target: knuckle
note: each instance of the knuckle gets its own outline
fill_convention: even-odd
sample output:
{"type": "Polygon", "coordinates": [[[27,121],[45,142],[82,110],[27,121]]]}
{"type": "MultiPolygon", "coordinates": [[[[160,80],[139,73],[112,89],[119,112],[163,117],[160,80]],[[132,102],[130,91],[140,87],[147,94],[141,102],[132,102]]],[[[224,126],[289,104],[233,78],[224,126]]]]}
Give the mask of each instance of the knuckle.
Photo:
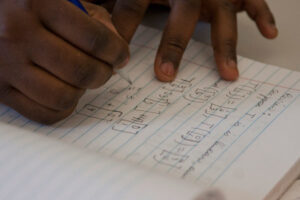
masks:
{"type": "Polygon", "coordinates": [[[228,39],[224,40],[221,44],[217,44],[212,47],[214,47],[214,51],[225,56],[225,57],[235,60],[236,58],[236,41],[233,39],[228,39]]]}
{"type": "Polygon", "coordinates": [[[58,109],[61,110],[67,110],[77,105],[78,101],[81,96],[82,93],[81,90],[71,89],[65,89],[63,88],[59,90],[61,91],[57,93],[55,97],[55,103],[58,109]]]}
{"type": "Polygon", "coordinates": [[[140,17],[145,9],[146,8],[145,5],[144,1],[140,0],[131,0],[129,1],[123,1],[121,7],[121,9],[127,13],[130,13],[130,15],[135,15],[135,17],[140,17]]]}
{"type": "Polygon", "coordinates": [[[162,55],[162,60],[167,60],[173,63],[175,67],[178,67],[182,56],[184,51],[185,51],[186,44],[184,40],[177,37],[169,37],[165,42],[163,45],[162,49],[160,51],[162,52],[163,56],[162,55]]]}
{"type": "Polygon", "coordinates": [[[254,4],[247,4],[245,5],[245,9],[247,12],[250,18],[254,20],[255,21],[263,19],[267,19],[269,23],[274,24],[275,24],[275,20],[273,15],[268,5],[263,1],[260,5],[254,4]]]}
{"type": "Polygon", "coordinates": [[[175,49],[175,52],[182,53],[185,51],[186,43],[186,41],[185,40],[178,37],[169,37],[166,42],[167,46],[173,50],[174,51],[175,49]]]}
{"type": "Polygon", "coordinates": [[[89,88],[89,86],[96,80],[99,75],[99,71],[97,66],[96,65],[88,64],[83,64],[75,67],[75,78],[74,83],[77,87],[84,88],[89,88]]]}
{"type": "Polygon", "coordinates": [[[230,50],[235,49],[236,43],[236,41],[232,39],[226,39],[224,42],[224,46],[226,50],[230,50]]]}
{"type": "Polygon", "coordinates": [[[0,83],[0,101],[8,96],[12,90],[12,88],[4,84],[0,83]]]}
{"type": "Polygon", "coordinates": [[[221,9],[231,12],[236,12],[237,10],[236,5],[237,4],[233,2],[235,1],[221,0],[223,1],[220,1],[219,5],[221,9]]]}
{"type": "Polygon", "coordinates": [[[230,39],[225,39],[225,40],[213,43],[213,46],[214,50],[219,52],[230,51],[233,49],[235,49],[236,45],[236,41],[234,39],[228,38],[230,39]]]}
{"type": "Polygon", "coordinates": [[[14,3],[14,7],[3,10],[2,8],[2,11],[0,21],[1,26],[0,27],[0,38],[6,40],[13,40],[17,41],[23,39],[26,35],[31,34],[32,36],[32,29],[36,27],[37,21],[35,21],[35,17],[32,13],[28,12],[24,12],[24,10],[30,10],[32,6],[32,0],[15,0],[14,3]],[[22,32],[22,34],[19,33],[22,32]]]}

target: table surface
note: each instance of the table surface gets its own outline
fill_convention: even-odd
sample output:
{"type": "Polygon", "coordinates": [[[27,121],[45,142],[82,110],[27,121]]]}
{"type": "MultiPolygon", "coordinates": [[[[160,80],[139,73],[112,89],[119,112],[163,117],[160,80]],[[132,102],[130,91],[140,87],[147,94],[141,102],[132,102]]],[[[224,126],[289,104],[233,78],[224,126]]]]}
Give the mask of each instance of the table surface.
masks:
{"type": "MultiPolygon", "coordinates": [[[[268,2],[272,11],[276,19],[276,23],[279,29],[279,37],[274,40],[268,40],[263,38],[258,31],[255,24],[250,20],[246,13],[239,14],[238,21],[239,40],[238,47],[238,54],[242,56],[257,60],[266,63],[294,70],[300,71],[300,27],[299,22],[300,18],[300,14],[299,10],[300,6],[300,0],[291,0],[287,1],[279,0],[269,0],[268,2]]],[[[163,29],[168,15],[167,11],[154,9],[150,11],[147,15],[144,21],[144,24],[163,29]]],[[[197,40],[210,45],[210,25],[203,23],[199,23],[196,31],[194,37],[197,40]]]]}

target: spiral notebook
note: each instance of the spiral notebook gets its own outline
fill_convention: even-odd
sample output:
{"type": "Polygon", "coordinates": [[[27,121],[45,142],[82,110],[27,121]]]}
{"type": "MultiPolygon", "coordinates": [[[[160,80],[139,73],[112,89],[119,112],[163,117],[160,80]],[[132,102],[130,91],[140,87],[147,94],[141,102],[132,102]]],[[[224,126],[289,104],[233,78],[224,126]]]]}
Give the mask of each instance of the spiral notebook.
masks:
{"type": "Polygon", "coordinates": [[[227,82],[220,79],[216,70],[211,47],[191,40],[184,56],[177,79],[171,83],[162,83],[156,80],[153,71],[153,65],[157,47],[161,37],[161,31],[140,25],[130,47],[131,53],[131,61],[125,69],[134,83],[130,86],[116,74],[104,87],[86,93],[71,116],[55,125],[47,126],[30,121],[7,107],[0,105],[0,199],[146,199],[203,200],[208,198],[238,200],[271,200],[279,198],[300,172],[300,133],[299,115],[300,111],[300,73],[265,64],[242,57],[238,57],[240,76],[237,82],[227,82]]]}

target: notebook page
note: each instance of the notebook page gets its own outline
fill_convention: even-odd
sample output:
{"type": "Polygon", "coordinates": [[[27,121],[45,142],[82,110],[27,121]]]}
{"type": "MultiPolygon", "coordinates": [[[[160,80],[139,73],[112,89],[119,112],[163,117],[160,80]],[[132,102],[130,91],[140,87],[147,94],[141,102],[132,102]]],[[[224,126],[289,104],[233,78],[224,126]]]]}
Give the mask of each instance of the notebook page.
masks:
{"type": "Polygon", "coordinates": [[[178,179],[169,179],[162,175],[154,174],[124,163],[103,157],[89,151],[84,151],[51,139],[24,131],[19,128],[1,124],[0,139],[0,199],[8,199],[12,200],[19,199],[28,199],[32,200],[37,199],[96,199],[117,200],[121,199],[128,200],[136,199],[147,200],[152,200],[154,199],[163,200],[167,199],[188,200],[196,199],[201,188],[178,179]]]}
{"type": "Polygon", "coordinates": [[[295,162],[299,157],[299,146],[294,142],[299,140],[299,124],[296,120],[299,109],[300,74],[277,67],[268,65],[238,56],[240,75],[240,79],[236,82],[232,83],[220,80],[215,68],[212,49],[200,43],[193,41],[189,44],[178,74],[178,78],[173,83],[163,84],[154,79],[153,64],[155,55],[161,36],[161,31],[141,26],[136,34],[131,47],[131,61],[126,69],[133,82],[132,87],[117,76],[113,77],[105,86],[97,90],[89,91],[82,99],[74,114],[67,119],[53,126],[43,126],[24,119],[17,114],[5,107],[1,107],[1,121],[18,126],[33,132],[72,144],[78,147],[89,149],[118,159],[132,162],[137,165],[195,182],[203,188],[216,185],[226,190],[229,196],[236,195],[236,189],[242,191],[243,199],[262,199],[275,185],[295,162]],[[264,174],[266,184],[257,184],[256,174],[264,174]],[[248,176],[237,176],[230,171],[236,168],[248,176]],[[292,128],[282,136],[280,129],[292,128]],[[258,150],[254,150],[260,141],[265,141],[258,150]],[[274,154],[263,154],[270,149],[274,150],[274,154]],[[236,179],[236,183],[232,188],[229,183],[236,179]],[[287,113],[289,117],[289,123],[283,118],[287,113]],[[284,155],[286,162],[278,163],[284,155]],[[257,162],[271,159],[270,163],[257,162]],[[249,195],[253,190],[257,191],[253,196],[249,195]],[[277,160],[277,169],[272,166],[277,160]],[[280,143],[275,148],[273,142],[280,143]],[[242,181],[249,185],[238,184],[242,181]],[[281,146],[280,141],[287,141],[281,146]],[[266,170],[264,166],[271,169],[266,170]]]}

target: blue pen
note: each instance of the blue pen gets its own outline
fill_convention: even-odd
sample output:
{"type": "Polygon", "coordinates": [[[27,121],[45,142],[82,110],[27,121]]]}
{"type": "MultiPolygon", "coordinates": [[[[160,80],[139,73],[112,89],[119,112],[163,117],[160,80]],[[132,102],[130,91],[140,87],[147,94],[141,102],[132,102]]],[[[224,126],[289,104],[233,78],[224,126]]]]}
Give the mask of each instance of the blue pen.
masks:
{"type": "MultiPolygon", "coordinates": [[[[132,85],[132,81],[130,79],[127,74],[126,75],[123,71],[119,70],[115,70],[118,75],[125,80],[131,85],[132,85]]],[[[82,10],[84,12],[87,14],[88,14],[87,10],[84,7],[79,0],[67,0],[72,3],[82,10]]]]}
{"type": "Polygon", "coordinates": [[[79,8],[87,14],[88,14],[87,10],[86,10],[79,0],[67,0],[77,6],[79,8]]]}

